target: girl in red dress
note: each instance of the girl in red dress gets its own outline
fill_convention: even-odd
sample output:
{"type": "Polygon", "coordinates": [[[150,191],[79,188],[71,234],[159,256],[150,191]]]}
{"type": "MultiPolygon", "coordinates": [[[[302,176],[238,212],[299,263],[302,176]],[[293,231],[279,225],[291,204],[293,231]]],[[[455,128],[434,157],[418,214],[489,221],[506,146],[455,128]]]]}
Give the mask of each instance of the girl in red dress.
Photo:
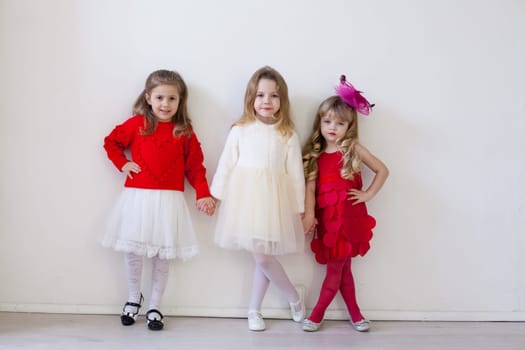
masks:
{"type": "Polygon", "coordinates": [[[375,225],[375,219],[368,214],[365,203],[374,197],[382,187],[388,175],[388,170],[385,164],[358,142],[358,123],[357,112],[367,115],[372,107],[364,97],[342,76],[341,83],[336,89],[337,95],[328,98],[320,104],[314,123],[313,132],[303,152],[303,159],[306,181],[305,212],[302,223],[309,233],[316,232],[311,244],[317,262],[327,266],[326,274],[317,303],[313,309],[311,314],[303,323],[303,330],[312,332],[319,330],[326,310],[339,290],[349,311],[352,326],[358,331],[369,331],[369,321],[364,318],[357,303],[355,292],[355,286],[351,270],[351,258],[359,255],[364,256],[370,248],[369,242],[372,237],[372,229],[375,225]],[[376,174],[367,190],[362,190],[361,164],[364,164],[376,174]]]}

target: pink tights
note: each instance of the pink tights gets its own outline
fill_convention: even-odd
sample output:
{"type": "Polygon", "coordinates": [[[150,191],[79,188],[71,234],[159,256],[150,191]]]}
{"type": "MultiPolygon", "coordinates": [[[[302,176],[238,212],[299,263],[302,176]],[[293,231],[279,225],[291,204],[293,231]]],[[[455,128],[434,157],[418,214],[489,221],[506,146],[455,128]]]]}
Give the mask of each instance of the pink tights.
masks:
{"type": "Polygon", "coordinates": [[[326,275],[321,289],[319,298],[310,316],[308,319],[318,324],[323,318],[326,310],[334,298],[338,291],[340,291],[353,323],[364,319],[356,300],[355,287],[353,276],[351,270],[351,258],[346,258],[341,260],[328,262],[327,267],[326,275]]]}

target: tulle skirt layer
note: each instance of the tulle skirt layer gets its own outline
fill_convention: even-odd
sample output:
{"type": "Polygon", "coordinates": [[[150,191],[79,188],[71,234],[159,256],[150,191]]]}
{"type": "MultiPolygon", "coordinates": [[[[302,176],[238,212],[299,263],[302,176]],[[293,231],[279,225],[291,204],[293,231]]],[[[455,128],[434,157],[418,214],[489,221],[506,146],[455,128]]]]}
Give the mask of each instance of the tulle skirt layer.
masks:
{"type": "Polygon", "coordinates": [[[110,215],[105,233],[100,244],[104,246],[119,251],[150,257],[157,256],[162,259],[170,259],[179,258],[186,260],[198,253],[198,245],[194,229],[191,220],[189,211],[184,198],[183,192],[168,190],[155,190],[131,188],[124,188],[110,215]]]}
{"type": "Polygon", "coordinates": [[[271,255],[281,255],[304,250],[304,235],[294,187],[289,177],[285,174],[276,174],[265,169],[243,168],[236,168],[231,175],[227,191],[227,195],[220,204],[215,232],[215,242],[223,248],[240,249],[271,255]]]}

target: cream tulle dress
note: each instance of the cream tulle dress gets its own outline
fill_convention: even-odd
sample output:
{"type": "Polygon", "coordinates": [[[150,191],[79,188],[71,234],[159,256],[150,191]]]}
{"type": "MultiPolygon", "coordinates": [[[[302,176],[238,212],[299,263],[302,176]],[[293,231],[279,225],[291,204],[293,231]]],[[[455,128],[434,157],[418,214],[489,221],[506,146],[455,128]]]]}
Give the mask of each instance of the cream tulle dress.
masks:
{"type": "Polygon", "coordinates": [[[276,130],[275,126],[257,120],[252,123],[240,126],[235,126],[231,129],[218,164],[217,170],[210,189],[213,196],[221,200],[215,232],[215,242],[221,247],[233,249],[244,249],[249,251],[271,255],[280,255],[304,250],[304,235],[300,215],[304,210],[304,200],[305,182],[303,172],[301,148],[296,132],[286,139],[276,130]]]}

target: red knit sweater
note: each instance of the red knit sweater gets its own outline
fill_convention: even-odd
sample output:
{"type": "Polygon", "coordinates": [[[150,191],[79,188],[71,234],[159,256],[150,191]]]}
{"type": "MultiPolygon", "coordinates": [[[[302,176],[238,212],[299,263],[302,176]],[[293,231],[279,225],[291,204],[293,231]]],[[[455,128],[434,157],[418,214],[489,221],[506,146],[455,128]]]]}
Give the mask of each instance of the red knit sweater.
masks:
{"type": "Polygon", "coordinates": [[[173,134],[174,123],[170,122],[159,122],[154,133],[150,135],[141,135],[145,125],[145,116],[137,115],[117,126],[111,132],[104,140],[104,147],[109,158],[120,171],[125,164],[130,161],[124,151],[129,148],[132,161],[138,164],[141,168],[141,173],[132,173],[133,178],[126,177],[125,187],[184,191],[184,175],[195,189],[197,199],[210,196],[206,175],[206,170],[203,164],[203,154],[198,140],[193,130],[189,136],[183,135],[176,137],[173,134]]]}

